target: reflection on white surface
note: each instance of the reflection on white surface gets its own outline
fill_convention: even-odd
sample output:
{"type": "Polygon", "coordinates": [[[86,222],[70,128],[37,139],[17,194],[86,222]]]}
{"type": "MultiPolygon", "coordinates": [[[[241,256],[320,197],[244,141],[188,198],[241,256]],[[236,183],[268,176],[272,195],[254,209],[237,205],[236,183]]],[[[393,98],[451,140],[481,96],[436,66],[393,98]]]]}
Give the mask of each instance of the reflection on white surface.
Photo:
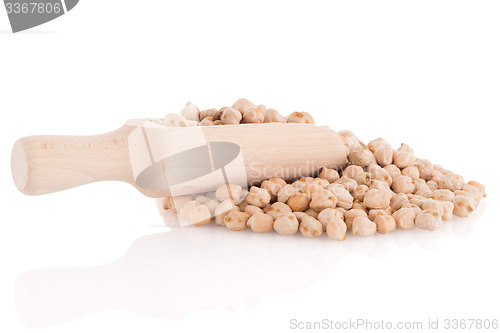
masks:
{"type": "Polygon", "coordinates": [[[76,268],[51,268],[28,271],[20,275],[17,281],[15,293],[19,315],[23,322],[30,327],[48,326],[103,310],[124,310],[152,317],[176,319],[190,313],[221,307],[231,309],[243,303],[253,307],[260,301],[272,296],[304,289],[332,274],[338,261],[352,253],[377,257],[384,256],[388,249],[394,246],[405,248],[415,245],[427,249],[436,250],[443,236],[464,237],[471,233],[474,224],[485,210],[482,202],[472,217],[466,219],[456,218],[443,224],[439,230],[431,232],[416,229],[409,231],[397,230],[391,234],[368,237],[349,237],[345,242],[334,242],[325,237],[310,240],[299,235],[286,237],[275,233],[255,234],[249,230],[242,232],[233,232],[219,226],[175,228],[171,231],[142,237],[133,243],[123,257],[116,261],[103,266],[76,268]]]}

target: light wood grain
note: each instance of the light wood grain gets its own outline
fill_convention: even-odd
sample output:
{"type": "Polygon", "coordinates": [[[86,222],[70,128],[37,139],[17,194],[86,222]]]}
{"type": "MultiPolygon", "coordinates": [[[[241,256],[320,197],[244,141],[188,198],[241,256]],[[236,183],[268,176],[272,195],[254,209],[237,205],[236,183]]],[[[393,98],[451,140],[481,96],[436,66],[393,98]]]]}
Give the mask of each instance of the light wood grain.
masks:
{"type": "MultiPolygon", "coordinates": [[[[93,136],[55,136],[51,135],[24,137],[16,142],[12,151],[12,173],[14,181],[19,190],[28,195],[39,195],[59,191],[94,182],[114,180],[130,183],[145,195],[152,197],[163,197],[170,194],[169,189],[145,189],[138,187],[135,183],[129,152],[129,134],[147,121],[144,119],[130,120],[118,130],[104,134],[93,136]]],[[[273,123],[269,124],[248,124],[201,127],[207,142],[233,142],[240,146],[249,183],[255,183],[274,176],[282,177],[289,180],[301,176],[313,174],[323,166],[338,167],[346,164],[346,148],[341,138],[333,131],[327,128],[313,125],[273,123]]],[[[182,128],[164,127],[150,137],[149,147],[167,150],[172,149],[189,139],[195,131],[200,131],[200,127],[194,128],[190,127],[182,128]],[[173,134],[176,139],[172,141],[173,134]]]]}

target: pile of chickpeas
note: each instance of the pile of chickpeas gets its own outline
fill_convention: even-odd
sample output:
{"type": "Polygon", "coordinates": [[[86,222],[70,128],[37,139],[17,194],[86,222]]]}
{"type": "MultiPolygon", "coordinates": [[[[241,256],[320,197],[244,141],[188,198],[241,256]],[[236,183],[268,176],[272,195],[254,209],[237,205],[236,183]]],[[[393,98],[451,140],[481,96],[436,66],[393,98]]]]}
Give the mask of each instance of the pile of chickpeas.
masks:
{"type": "MultiPolygon", "coordinates": [[[[340,131],[340,135],[348,148],[348,164],[341,169],[321,168],[319,173],[290,182],[280,178],[271,178],[247,190],[238,185],[230,184],[222,185],[214,192],[190,196],[163,198],[163,210],[171,209],[183,220],[198,226],[214,223],[235,231],[240,231],[249,228],[258,233],[275,231],[283,235],[292,235],[300,232],[303,236],[313,238],[326,233],[329,238],[335,240],[345,240],[348,229],[354,235],[369,236],[378,232],[382,234],[393,232],[396,228],[406,230],[415,227],[426,230],[435,230],[445,221],[451,220],[453,215],[465,217],[470,215],[485,194],[485,186],[475,181],[464,182],[463,177],[427,160],[416,158],[412,149],[405,143],[395,150],[381,137],[364,144],[351,131],[340,131]]],[[[286,118],[275,110],[261,105],[256,105],[246,99],[240,99],[228,108],[200,110],[189,102],[181,111],[181,115],[168,114],[161,122],[168,126],[223,125],[227,124],[285,122],[315,124],[312,116],[305,112],[294,112],[286,118]]]]}

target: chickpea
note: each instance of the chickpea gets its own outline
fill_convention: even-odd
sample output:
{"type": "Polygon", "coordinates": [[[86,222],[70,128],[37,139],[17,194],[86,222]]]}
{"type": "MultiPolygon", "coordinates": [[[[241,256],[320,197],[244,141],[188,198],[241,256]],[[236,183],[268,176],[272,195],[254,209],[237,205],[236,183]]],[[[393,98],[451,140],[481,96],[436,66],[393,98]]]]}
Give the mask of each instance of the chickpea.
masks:
{"type": "Polygon", "coordinates": [[[449,173],[451,174],[448,174],[444,175],[444,181],[442,185],[443,189],[448,189],[452,191],[461,190],[462,188],[465,184],[464,179],[460,175],[449,173]]]}
{"type": "Polygon", "coordinates": [[[464,217],[469,216],[474,210],[475,201],[469,197],[462,195],[456,195],[453,201],[454,207],[453,214],[460,217],[464,217]]]}
{"type": "Polygon", "coordinates": [[[392,164],[390,165],[388,165],[383,168],[388,174],[391,178],[392,179],[396,178],[396,177],[401,175],[401,171],[396,165],[392,164]]]}
{"type": "Polygon", "coordinates": [[[213,121],[213,123],[214,126],[220,125],[224,125],[223,124],[221,120],[217,120],[213,121]]]}
{"type": "Polygon", "coordinates": [[[419,169],[414,165],[406,167],[402,171],[401,169],[401,174],[405,176],[407,176],[414,180],[418,180],[420,178],[419,169]]]}
{"type": "Polygon", "coordinates": [[[297,211],[305,211],[309,206],[311,200],[307,194],[298,192],[300,193],[293,194],[289,199],[288,198],[287,204],[294,212],[297,211]]]}
{"type": "Polygon", "coordinates": [[[386,207],[390,204],[391,194],[389,191],[378,189],[370,189],[365,195],[364,201],[364,205],[368,208],[373,209],[377,209],[381,208],[382,209],[386,207]]]}
{"type": "Polygon", "coordinates": [[[330,185],[329,185],[327,189],[336,197],[337,201],[336,205],[341,208],[348,209],[352,208],[353,202],[354,199],[348,190],[340,185],[332,184],[330,185]]]}
{"type": "Polygon", "coordinates": [[[455,196],[460,195],[468,197],[473,200],[474,204],[476,204],[479,202],[475,200],[475,197],[473,193],[466,191],[461,190],[457,190],[453,192],[455,196]]]}
{"type": "Polygon", "coordinates": [[[431,181],[435,182],[437,184],[438,188],[443,189],[444,183],[445,181],[444,176],[441,172],[441,171],[436,170],[434,174],[431,179],[431,181]]]}
{"type": "Polygon", "coordinates": [[[367,213],[364,210],[360,209],[352,209],[348,211],[347,211],[344,213],[345,223],[347,227],[348,231],[352,229],[352,223],[355,218],[359,216],[363,216],[367,217],[367,213]]]}
{"type": "Polygon", "coordinates": [[[271,197],[268,191],[254,186],[252,186],[249,192],[246,197],[246,202],[247,200],[248,204],[263,208],[265,205],[271,202],[271,197]]]}
{"type": "Polygon", "coordinates": [[[311,114],[310,114],[306,112],[293,112],[288,116],[287,121],[289,123],[299,123],[314,124],[314,120],[311,114]]]}
{"type": "Polygon", "coordinates": [[[443,207],[444,215],[443,213],[442,220],[444,221],[448,221],[452,219],[453,215],[454,206],[452,201],[441,201],[441,203],[443,207]]]}
{"type": "Polygon", "coordinates": [[[290,214],[283,216],[280,217],[276,219],[273,226],[274,230],[280,234],[285,235],[290,235],[294,234],[298,231],[299,225],[299,223],[297,219],[294,214],[290,213],[290,214]]]}
{"type": "Polygon", "coordinates": [[[486,196],[485,191],[485,186],[476,181],[471,180],[466,184],[471,185],[479,189],[483,196],[484,197],[486,196]]]}
{"type": "Polygon", "coordinates": [[[364,216],[357,216],[352,222],[352,231],[353,235],[357,235],[366,237],[375,234],[377,227],[377,225],[366,217],[364,216]]]}
{"type": "Polygon", "coordinates": [[[244,210],[244,212],[250,216],[252,216],[259,213],[263,213],[263,210],[259,207],[252,205],[247,205],[244,210]]]}
{"type": "Polygon", "coordinates": [[[269,231],[273,230],[273,226],[274,222],[273,217],[267,214],[261,213],[263,212],[259,212],[254,214],[248,219],[247,224],[254,232],[261,233],[269,232],[269,231]]]}
{"type": "Polygon", "coordinates": [[[267,180],[262,182],[260,187],[268,191],[271,197],[271,201],[275,201],[277,197],[277,195],[279,191],[284,185],[282,185],[274,181],[270,180],[267,180]]]}
{"type": "Polygon", "coordinates": [[[289,184],[288,184],[284,186],[278,191],[277,198],[277,200],[280,202],[286,203],[292,195],[296,194],[297,192],[296,188],[289,184]]]}
{"type": "Polygon", "coordinates": [[[358,200],[355,200],[353,203],[352,209],[350,210],[355,209],[360,209],[366,211],[366,208],[362,202],[358,200]]]}
{"type": "MultiPolygon", "coordinates": [[[[293,213],[299,222],[301,222],[304,217],[309,216],[311,216],[304,212],[293,212],[293,213]]],[[[314,217],[313,215],[312,217],[314,217]]]]}
{"type": "Polygon", "coordinates": [[[221,119],[222,124],[227,125],[235,124],[239,124],[242,119],[242,114],[237,110],[233,108],[228,108],[224,110],[223,110],[220,116],[220,121],[221,119]]]}
{"type": "Polygon", "coordinates": [[[416,214],[414,210],[410,208],[402,208],[398,210],[392,215],[396,223],[397,227],[403,230],[407,230],[413,228],[415,221],[416,214]]]}
{"type": "Polygon", "coordinates": [[[327,196],[331,194],[331,192],[330,192],[319,185],[315,184],[308,184],[304,187],[303,192],[310,195],[313,199],[316,197],[327,196]]]}
{"type": "Polygon", "coordinates": [[[422,207],[423,209],[424,210],[433,209],[437,211],[441,218],[444,214],[444,208],[441,202],[437,200],[428,200],[424,202],[422,207]]]}
{"type": "Polygon", "coordinates": [[[330,222],[335,218],[342,220],[343,220],[344,216],[344,214],[338,210],[331,208],[326,208],[319,213],[317,218],[319,221],[323,226],[323,230],[326,230],[326,225],[330,222]]]}
{"type": "Polygon", "coordinates": [[[241,186],[240,185],[230,184],[226,184],[219,186],[216,191],[216,198],[221,202],[225,200],[230,199],[234,201],[235,203],[239,203],[241,198],[242,190],[243,190],[241,186]]]}
{"type": "Polygon", "coordinates": [[[343,241],[347,238],[345,236],[347,229],[347,227],[345,223],[340,219],[336,217],[333,217],[326,226],[326,231],[328,238],[333,239],[331,240],[343,241]]]}
{"type": "Polygon", "coordinates": [[[353,179],[349,178],[345,176],[343,176],[333,183],[342,186],[350,192],[350,193],[354,191],[354,190],[358,185],[358,183],[353,179]]]}
{"type": "Polygon", "coordinates": [[[163,124],[164,126],[173,127],[186,127],[187,125],[187,120],[181,116],[176,114],[170,113],[169,113],[164,116],[163,120],[163,124]]]}
{"type": "Polygon", "coordinates": [[[200,125],[203,126],[214,126],[214,122],[212,117],[205,117],[205,118],[201,120],[200,125]]]}
{"type": "Polygon", "coordinates": [[[358,165],[350,165],[346,167],[343,172],[343,176],[347,177],[351,179],[356,179],[358,176],[359,175],[363,173],[364,171],[362,167],[358,165]]]}
{"type": "Polygon", "coordinates": [[[402,193],[412,193],[415,187],[411,178],[407,176],[402,175],[393,179],[392,185],[391,187],[393,191],[397,194],[402,193]]]}
{"type": "Polygon", "coordinates": [[[373,222],[377,225],[377,231],[382,234],[390,233],[396,229],[396,222],[394,218],[391,215],[387,214],[379,214],[374,218],[373,222]]]}
{"type": "Polygon", "coordinates": [[[380,168],[372,172],[370,172],[371,178],[371,180],[377,180],[382,181],[389,185],[390,187],[392,184],[392,178],[386,170],[382,168],[380,168]]]}
{"type": "Polygon", "coordinates": [[[314,182],[311,184],[316,184],[324,188],[326,188],[329,184],[330,186],[330,182],[328,180],[320,178],[315,178],[314,182]]]}
{"type": "Polygon", "coordinates": [[[264,114],[264,123],[271,123],[273,122],[286,123],[286,118],[277,111],[277,110],[269,108],[269,109],[266,110],[264,114]]]}
{"type": "Polygon", "coordinates": [[[441,217],[437,211],[433,209],[426,209],[416,216],[415,221],[415,225],[419,228],[425,230],[435,230],[439,228],[439,227],[442,223],[441,217]]]}
{"type": "Polygon", "coordinates": [[[323,233],[323,227],[321,223],[316,219],[310,216],[304,216],[300,223],[299,229],[303,236],[310,238],[313,238],[319,236],[323,233]]]}
{"type": "Polygon", "coordinates": [[[249,220],[250,216],[247,214],[243,212],[235,211],[230,211],[224,218],[224,222],[226,227],[231,230],[234,231],[239,231],[243,230],[247,228],[247,221],[249,220]]]}
{"type": "Polygon", "coordinates": [[[292,211],[292,210],[289,206],[284,203],[280,202],[275,202],[269,207],[265,209],[264,210],[265,213],[276,219],[282,216],[288,215],[293,212],[292,211]]]}
{"type": "Polygon", "coordinates": [[[394,159],[394,163],[398,168],[403,169],[414,164],[415,162],[415,158],[413,154],[413,150],[407,145],[405,144],[401,144],[401,146],[396,152],[394,159]]]}
{"type": "Polygon", "coordinates": [[[264,116],[263,112],[256,107],[248,107],[245,111],[243,115],[243,119],[245,123],[263,123],[264,121],[264,116]]]}
{"type": "Polygon", "coordinates": [[[348,156],[348,159],[351,164],[359,166],[364,167],[368,166],[370,164],[374,157],[370,150],[364,147],[360,146],[351,150],[348,156]]]}
{"type": "Polygon", "coordinates": [[[204,205],[200,205],[196,207],[192,207],[189,212],[189,221],[196,226],[201,226],[210,223],[211,217],[211,213],[208,207],[204,205]]]}
{"type": "Polygon", "coordinates": [[[431,198],[436,200],[443,201],[448,201],[452,202],[455,196],[455,194],[451,191],[447,189],[437,189],[439,190],[434,190],[432,195],[431,198]]]}
{"type": "Polygon", "coordinates": [[[438,184],[434,181],[427,181],[427,184],[430,190],[434,191],[438,189],[439,189],[438,186],[438,184]]]}
{"type": "Polygon", "coordinates": [[[371,177],[370,173],[366,172],[362,172],[364,173],[359,174],[355,180],[356,180],[359,185],[364,185],[369,186],[371,183],[371,177]]]}
{"type": "Polygon", "coordinates": [[[417,215],[422,212],[422,209],[418,206],[414,204],[409,203],[402,205],[401,209],[404,208],[408,208],[412,209],[415,214],[416,215],[417,215]]]}
{"type": "Polygon", "coordinates": [[[232,106],[232,109],[239,111],[242,116],[248,108],[251,107],[256,107],[256,105],[247,99],[243,98],[240,98],[242,99],[238,99],[232,106]]]}
{"type": "Polygon", "coordinates": [[[370,189],[378,189],[385,190],[391,193],[391,195],[394,194],[388,184],[382,181],[376,180],[374,180],[371,182],[370,189]]]}
{"type": "Polygon", "coordinates": [[[234,204],[230,199],[227,199],[219,204],[215,209],[214,213],[215,217],[215,223],[219,225],[225,225],[224,219],[227,214],[232,211],[239,211],[239,208],[236,206],[234,204]]]}
{"type": "Polygon", "coordinates": [[[368,217],[371,221],[375,221],[374,220],[377,215],[386,215],[389,213],[384,209],[371,209],[368,213],[368,217]]]}
{"type": "Polygon", "coordinates": [[[423,189],[416,191],[415,194],[426,198],[431,198],[433,194],[433,191],[429,189],[423,189]]]}
{"type": "Polygon", "coordinates": [[[180,219],[184,220],[185,221],[190,221],[190,212],[192,208],[195,208],[200,206],[200,203],[196,201],[192,200],[191,200],[187,202],[186,202],[179,211],[178,215],[180,219]]]}
{"type": "Polygon", "coordinates": [[[353,198],[356,200],[363,201],[366,193],[369,189],[369,187],[365,185],[358,185],[353,192],[353,198]]]}
{"type": "Polygon", "coordinates": [[[185,106],[181,109],[180,113],[182,117],[188,120],[199,122],[200,121],[199,112],[200,114],[198,107],[195,106],[195,105],[188,101],[185,106]]]}
{"type": "Polygon", "coordinates": [[[391,165],[393,162],[393,151],[391,147],[387,145],[382,145],[378,147],[377,147],[373,154],[378,164],[385,167],[386,166],[391,165]]]}
{"type": "Polygon", "coordinates": [[[410,201],[410,203],[414,204],[423,209],[423,204],[430,199],[423,197],[422,197],[418,195],[409,195],[410,201]]]}
{"type": "Polygon", "coordinates": [[[418,168],[419,174],[421,178],[427,181],[430,180],[433,175],[435,171],[434,167],[430,161],[425,159],[420,159],[415,162],[415,166],[418,168]]]}
{"type": "Polygon", "coordinates": [[[219,119],[221,111],[218,110],[214,108],[210,109],[202,110],[200,113],[200,119],[203,120],[210,117],[212,121],[212,122],[219,119]]]}
{"type": "Polygon", "coordinates": [[[327,208],[333,208],[335,207],[337,203],[337,199],[330,191],[324,190],[325,193],[313,197],[309,205],[311,209],[317,212],[319,212],[327,208]]]}
{"type": "Polygon", "coordinates": [[[394,211],[398,211],[404,204],[409,203],[409,201],[408,196],[404,193],[399,193],[391,198],[390,202],[390,206],[394,211]]]}
{"type": "Polygon", "coordinates": [[[384,139],[379,137],[379,138],[373,140],[369,142],[367,146],[370,151],[375,152],[376,149],[382,146],[389,146],[390,148],[390,144],[384,139]]]}
{"type": "Polygon", "coordinates": [[[478,202],[482,199],[484,195],[478,187],[468,184],[467,184],[462,187],[462,191],[469,193],[474,200],[474,201],[478,202]]]}

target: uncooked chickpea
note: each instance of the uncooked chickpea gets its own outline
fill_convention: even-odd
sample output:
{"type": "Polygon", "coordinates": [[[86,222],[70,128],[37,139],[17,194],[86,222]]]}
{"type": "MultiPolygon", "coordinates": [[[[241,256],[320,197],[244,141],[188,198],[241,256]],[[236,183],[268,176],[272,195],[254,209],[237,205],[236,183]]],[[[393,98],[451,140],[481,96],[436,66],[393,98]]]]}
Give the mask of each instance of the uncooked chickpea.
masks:
{"type": "Polygon", "coordinates": [[[454,198],[453,202],[454,206],[453,214],[460,217],[465,217],[470,215],[474,210],[475,203],[473,199],[467,196],[461,195],[456,195],[454,198]]]}
{"type": "Polygon", "coordinates": [[[426,201],[425,201],[422,206],[423,210],[433,209],[437,211],[441,218],[444,214],[444,209],[443,205],[440,201],[431,199],[426,201]]]}
{"type": "Polygon", "coordinates": [[[415,162],[415,158],[413,154],[413,150],[407,145],[405,144],[401,144],[401,146],[396,152],[394,159],[394,163],[398,168],[403,169],[414,164],[415,162]]]}
{"type": "Polygon", "coordinates": [[[371,177],[370,173],[366,172],[363,172],[357,176],[355,180],[356,180],[359,185],[364,185],[369,186],[371,183],[371,177]]]}
{"type": "Polygon", "coordinates": [[[287,121],[289,123],[299,123],[314,124],[314,120],[312,116],[312,115],[307,112],[293,112],[288,116],[287,121]]]}
{"type": "Polygon", "coordinates": [[[352,223],[352,231],[353,235],[357,235],[366,237],[375,234],[377,227],[377,225],[366,217],[364,216],[359,216],[355,218],[354,219],[352,223]]]}
{"type": "Polygon", "coordinates": [[[382,209],[386,207],[390,204],[391,194],[390,192],[385,190],[379,189],[370,189],[370,190],[366,192],[364,199],[364,204],[367,208],[374,209],[382,209]]]}
{"type": "Polygon", "coordinates": [[[293,212],[293,213],[299,222],[301,222],[304,217],[307,216],[312,216],[304,212],[293,212]]]}
{"type": "Polygon", "coordinates": [[[294,194],[288,199],[287,204],[294,212],[297,211],[305,211],[309,206],[309,204],[311,200],[309,196],[307,194],[299,192],[294,194]]]}
{"type": "Polygon", "coordinates": [[[370,209],[368,213],[368,218],[373,221],[377,215],[386,215],[389,213],[384,209],[370,209]]]}
{"type": "Polygon", "coordinates": [[[299,228],[299,229],[303,236],[310,238],[313,238],[319,236],[323,233],[323,227],[321,223],[316,219],[308,215],[303,217],[300,223],[299,228]]]}
{"type": "Polygon", "coordinates": [[[248,218],[247,224],[254,232],[261,233],[269,232],[269,231],[273,230],[274,219],[269,215],[261,212],[253,214],[249,219],[248,218]]]}
{"type": "Polygon", "coordinates": [[[192,207],[189,211],[189,221],[196,226],[201,226],[210,223],[211,217],[211,213],[208,207],[204,205],[200,205],[196,207],[192,207]]]}
{"type": "Polygon", "coordinates": [[[355,179],[359,176],[358,175],[363,173],[364,171],[362,167],[358,165],[350,165],[346,167],[343,172],[343,176],[347,177],[351,179],[355,179]]]}
{"type": "Polygon", "coordinates": [[[460,195],[465,196],[471,198],[474,202],[474,204],[477,204],[479,202],[475,200],[475,198],[474,194],[468,191],[458,190],[457,190],[453,192],[455,196],[460,195]]]}
{"type": "Polygon", "coordinates": [[[415,214],[416,215],[417,215],[422,212],[422,209],[418,206],[414,204],[410,203],[409,203],[402,205],[401,209],[404,208],[409,208],[413,210],[415,214]]]}
{"type": "Polygon", "coordinates": [[[244,212],[250,216],[252,216],[259,213],[263,213],[263,210],[259,207],[252,205],[247,205],[244,210],[244,212]]]}
{"type": "Polygon", "coordinates": [[[370,151],[375,152],[376,149],[382,146],[389,146],[390,148],[390,144],[384,139],[380,137],[368,142],[367,146],[370,151]]]}
{"type": "Polygon", "coordinates": [[[234,231],[239,231],[243,230],[247,228],[247,221],[249,220],[250,216],[247,214],[243,212],[237,211],[230,211],[224,218],[224,222],[226,227],[231,230],[234,231]]]}
{"type": "Polygon", "coordinates": [[[413,195],[409,194],[408,196],[410,201],[410,203],[414,204],[421,208],[423,208],[423,204],[430,199],[417,195],[413,195]]]}
{"type": "Polygon", "coordinates": [[[347,238],[345,236],[347,229],[347,227],[345,223],[340,219],[336,217],[335,217],[330,220],[326,226],[326,231],[328,238],[333,239],[331,240],[343,241],[347,238]]]}
{"type": "Polygon", "coordinates": [[[329,191],[336,197],[337,201],[336,205],[339,207],[346,209],[351,209],[353,204],[353,198],[349,191],[341,185],[333,184],[332,184],[327,187],[328,192],[329,191]]]}
{"type": "Polygon", "coordinates": [[[234,211],[239,211],[239,208],[236,206],[234,204],[230,199],[227,199],[219,204],[215,209],[214,213],[215,217],[215,223],[219,225],[225,225],[224,222],[224,218],[229,212],[234,211]]]}
{"type": "Polygon", "coordinates": [[[434,190],[432,195],[431,198],[437,200],[444,201],[448,201],[452,202],[455,196],[455,194],[451,191],[447,189],[436,189],[438,190],[434,190]]]}
{"type": "Polygon", "coordinates": [[[443,207],[444,215],[443,213],[442,220],[444,221],[448,221],[452,219],[453,215],[454,206],[452,201],[441,201],[441,203],[443,207]]]}
{"type": "Polygon", "coordinates": [[[391,215],[387,214],[380,214],[376,215],[373,221],[377,226],[377,231],[382,234],[390,233],[396,229],[396,222],[394,218],[391,215]]]}
{"type": "Polygon", "coordinates": [[[444,181],[442,185],[443,189],[448,189],[452,191],[461,190],[462,188],[465,184],[465,182],[462,176],[455,174],[449,173],[451,174],[448,174],[444,175],[444,181]]]}
{"type": "Polygon", "coordinates": [[[299,223],[297,219],[294,214],[290,213],[290,214],[283,216],[280,217],[276,219],[273,226],[274,230],[280,234],[285,235],[290,235],[294,234],[298,231],[299,225],[299,223]]]}
{"type": "Polygon", "coordinates": [[[200,120],[199,109],[195,105],[190,102],[187,102],[185,106],[182,108],[180,112],[181,116],[188,120],[199,122],[200,120]]]}
{"type": "Polygon", "coordinates": [[[242,114],[237,110],[233,108],[228,108],[224,110],[223,110],[220,116],[220,121],[221,119],[222,124],[227,125],[235,124],[239,124],[242,119],[242,114]]]}
{"type": "Polygon", "coordinates": [[[363,203],[364,202],[362,202],[358,200],[354,200],[353,205],[351,209],[359,209],[367,211],[365,210],[367,210],[363,203]]]}
{"type": "Polygon", "coordinates": [[[407,230],[413,228],[415,221],[416,214],[415,211],[410,208],[402,208],[398,210],[392,215],[396,223],[397,227],[403,230],[407,230]]]}
{"type": "Polygon", "coordinates": [[[348,160],[351,164],[356,165],[363,167],[367,166],[372,162],[374,157],[370,150],[364,147],[360,146],[351,150],[348,156],[348,160]]]}
{"type": "Polygon", "coordinates": [[[430,180],[432,181],[427,181],[427,184],[430,189],[430,190],[434,191],[439,189],[438,184],[434,181],[430,180]]]}
{"type": "Polygon", "coordinates": [[[486,196],[485,191],[485,186],[480,183],[476,181],[471,180],[466,184],[474,186],[479,189],[483,196],[484,197],[486,196]]]}
{"type": "Polygon", "coordinates": [[[200,125],[203,126],[213,126],[215,125],[212,117],[207,117],[202,120],[201,119],[200,125]]]}
{"type": "Polygon", "coordinates": [[[396,194],[403,193],[412,193],[415,187],[411,178],[407,176],[401,175],[402,176],[398,176],[393,179],[391,188],[396,194]]]}
{"type": "Polygon", "coordinates": [[[356,200],[363,201],[366,193],[369,189],[369,187],[365,185],[358,185],[353,192],[353,198],[356,200]]]}
{"type": "Polygon", "coordinates": [[[414,165],[406,167],[402,171],[401,169],[401,174],[405,176],[407,176],[414,180],[418,180],[420,178],[419,169],[414,165]]]}
{"type": "Polygon", "coordinates": [[[418,169],[420,177],[423,179],[427,181],[432,178],[433,175],[435,171],[433,164],[428,160],[424,159],[418,159],[415,163],[415,165],[418,169]]]}
{"type": "Polygon", "coordinates": [[[348,192],[352,193],[357,186],[359,185],[356,181],[356,180],[349,178],[345,176],[343,176],[333,183],[336,184],[343,186],[348,192]]]}
{"type": "Polygon", "coordinates": [[[216,198],[221,202],[228,199],[232,199],[235,203],[239,203],[241,198],[243,188],[239,185],[231,184],[225,184],[220,186],[219,186],[216,191],[216,198]]]}
{"type": "Polygon", "coordinates": [[[254,186],[252,186],[249,192],[246,197],[246,202],[247,200],[248,204],[253,205],[258,207],[262,207],[266,206],[266,204],[270,203],[271,197],[268,191],[254,186]]]}
{"type": "Polygon", "coordinates": [[[463,186],[461,191],[463,191],[469,193],[470,193],[471,197],[477,202],[478,202],[482,199],[484,195],[478,187],[468,184],[467,184],[463,186]]]}
{"type": "Polygon", "coordinates": [[[287,205],[284,203],[280,202],[276,202],[271,205],[271,206],[264,209],[264,212],[269,215],[275,219],[279,218],[279,217],[287,215],[291,213],[292,213],[292,209],[287,205]]]}
{"type": "Polygon", "coordinates": [[[359,216],[363,216],[367,217],[367,213],[364,210],[360,209],[353,209],[349,210],[344,213],[345,223],[347,227],[348,231],[352,229],[352,223],[355,218],[359,216]]]}
{"type": "Polygon", "coordinates": [[[256,107],[250,107],[245,110],[245,111],[243,115],[243,119],[245,123],[263,123],[264,121],[264,116],[263,112],[256,107]]]}
{"type": "Polygon", "coordinates": [[[371,173],[369,170],[371,176],[371,180],[377,180],[382,181],[389,185],[390,187],[392,184],[392,178],[386,170],[382,168],[377,168],[379,169],[372,168],[372,169],[371,173]]]}
{"type": "Polygon", "coordinates": [[[200,203],[194,200],[189,200],[191,201],[186,202],[179,211],[178,215],[180,219],[184,220],[185,221],[190,221],[190,212],[192,208],[199,207],[200,205],[200,203]]]}
{"type": "Polygon", "coordinates": [[[277,201],[285,203],[288,201],[291,196],[297,193],[297,189],[291,185],[289,184],[288,184],[284,186],[278,191],[277,197],[277,201]]]}
{"type": "Polygon", "coordinates": [[[319,212],[327,208],[333,208],[335,207],[337,203],[337,198],[329,191],[325,190],[324,189],[322,194],[314,196],[312,198],[309,205],[311,209],[317,212],[319,212]]]}
{"type": "Polygon", "coordinates": [[[401,171],[396,165],[392,164],[390,165],[388,165],[383,168],[388,174],[391,178],[392,179],[396,178],[396,177],[401,175],[401,171]]]}
{"type": "Polygon", "coordinates": [[[399,193],[391,198],[390,202],[390,206],[394,211],[398,211],[404,204],[409,203],[409,201],[408,196],[404,193],[399,193]]]}
{"type": "Polygon", "coordinates": [[[282,115],[276,110],[271,108],[268,108],[264,114],[264,123],[270,123],[275,122],[282,123],[286,123],[286,118],[282,115]]]}
{"type": "Polygon", "coordinates": [[[250,107],[256,107],[256,105],[247,99],[243,98],[240,98],[242,99],[238,99],[232,106],[232,109],[239,111],[242,116],[246,110],[250,107]]]}
{"type": "Polygon", "coordinates": [[[431,209],[426,209],[416,216],[415,221],[415,225],[419,228],[425,230],[435,230],[439,228],[442,223],[441,217],[437,210],[431,209]]]}
{"type": "Polygon", "coordinates": [[[373,154],[376,160],[379,165],[384,166],[391,165],[393,162],[393,151],[391,147],[386,145],[382,145],[378,147],[377,147],[373,154]]]}
{"type": "Polygon", "coordinates": [[[221,111],[218,110],[214,108],[210,109],[202,110],[200,113],[200,119],[203,120],[210,117],[212,121],[212,122],[219,119],[221,111]]]}
{"type": "Polygon", "coordinates": [[[344,215],[345,214],[336,209],[330,208],[326,208],[319,213],[317,218],[319,221],[323,226],[323,230],[326,230],[326,227],[329,222],[333,220],[331,219],[337,218],[343,221],[344,215]]]}
{"type": "MultiPolygon", "coordinates": [[[[267,190],[271,196],[271,201],[275,201],[278,193],[281,188],[286,185],[286,181],[284,185],[280,182],[269,179],[262,182],[260,187],[263,189],[267,190]]],[[[276,178],[274,179],[278,179],[280,178],[276,178]]]]}

